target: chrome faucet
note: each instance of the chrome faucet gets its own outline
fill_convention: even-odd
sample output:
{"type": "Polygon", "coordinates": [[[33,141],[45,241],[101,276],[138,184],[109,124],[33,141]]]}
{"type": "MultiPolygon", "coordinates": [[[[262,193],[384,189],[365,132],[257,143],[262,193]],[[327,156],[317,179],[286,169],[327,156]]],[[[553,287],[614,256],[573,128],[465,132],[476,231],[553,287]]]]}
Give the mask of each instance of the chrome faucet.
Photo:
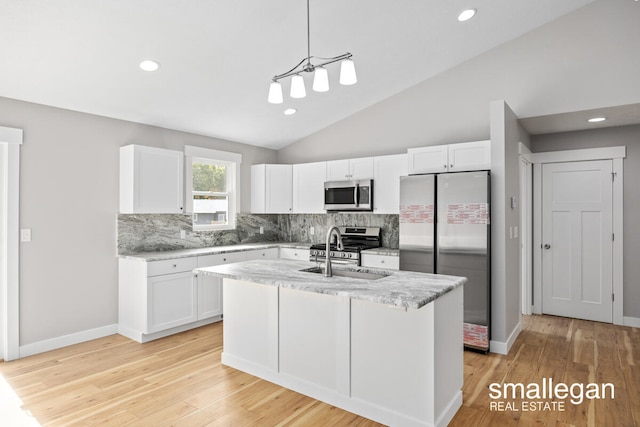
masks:
{"type": "Polygon", "coordinates": [[[337,242],[337,250],[344,250],[342,241],[342,237],[339,228],[336,226],[332,226],[329,230],[326,237],[326,246],[325,255],[326,259],[325,264],[325,270],[324,277],[332,277],[332,269],[330,257],[330,244],[332,233],[333,235],[335,231],[337,242]]]}

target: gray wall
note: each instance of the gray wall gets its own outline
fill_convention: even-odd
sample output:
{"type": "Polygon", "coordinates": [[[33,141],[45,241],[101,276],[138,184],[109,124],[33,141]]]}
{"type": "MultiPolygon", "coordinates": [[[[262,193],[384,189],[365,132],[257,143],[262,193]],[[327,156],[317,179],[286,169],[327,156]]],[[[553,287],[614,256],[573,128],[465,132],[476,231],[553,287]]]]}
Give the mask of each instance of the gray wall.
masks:
{"type": "Polygon", "coordinates": [[[243,212],[250,210],[250,164],[276,161],[274,151],[191,134],[13,100],[0,97],[0,119],[3,126],[24,129],[24,141],[21,152],[20,189],[20,228],[32,228],[32,243],[21,243],[20,262],[20,346],[118,323],[117,294],[116,224],[118,211],[119,147],[132,143],[181,150],[186,144],[242,153],[243,157],[241,180],[243,212]]]}
{"type": "Polygon", "coordinates": [[[510,197],[520,199],[519,180],[519,163],[518,142],[529,144],[529,136],[520,125],[515,114],[504,101],[491,102],[491,139],[492,143],[491,200],[492,204],[491,211],[491,251],[492,257],[491,304],[492,318],[491,331],[492,351],[496,351],[492,342],[498,342],[501,346],[506,343],[518,327],[520,320],[520,238],[514,238],[513,228],[520,225],[519,203],[516,208],[511,208],[510,197]]]}
{"type": "Polygon", "coordinates": [[[626,157],[623,162],[624,166],[624,271],[623,275],[624,287],[624,302],[623,315],[631,317],[640,318],[640,264],[637,259],[640,252],[640,222],[637,217],[640,210],[640,157],[640,125],[616,127],[585,131],[571,132],[532,136],[532,152],[543,152],[600,147],[627,146],[626,157]]]}

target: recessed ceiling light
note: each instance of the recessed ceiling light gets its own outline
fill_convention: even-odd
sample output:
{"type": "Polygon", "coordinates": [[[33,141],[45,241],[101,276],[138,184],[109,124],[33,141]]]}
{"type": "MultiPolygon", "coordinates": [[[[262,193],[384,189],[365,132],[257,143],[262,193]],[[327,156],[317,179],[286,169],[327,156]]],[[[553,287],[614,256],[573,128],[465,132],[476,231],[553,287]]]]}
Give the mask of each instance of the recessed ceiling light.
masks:
{"type": "Polygon", "coordinates": [[[601,122],[606,120],[606,118],[604,117],[596,117],[594,118],[588,119],[588,122],[592,123],[596,123],[601,122]]]}
{"type": "Polygon", "coordinates": [[[284,111],[285,116],[286,115],[292,115],[296,113],[297,111],[297,110],[293,108],[289,108],[284,111]]]}
{"type": "Polygon", "coordinates": [[[139,65],[142,70],[147,71],[154,71],[158,70],[160,66],[159,63],[151,60],[143,60],[139,65]]]}
{"type": "Polygon", "coordinates": [[[463,22],[467,21],[474,17],[477,11],[477,9],[467,9],[463,11],[458,15],[458,21],[463,22]]]}

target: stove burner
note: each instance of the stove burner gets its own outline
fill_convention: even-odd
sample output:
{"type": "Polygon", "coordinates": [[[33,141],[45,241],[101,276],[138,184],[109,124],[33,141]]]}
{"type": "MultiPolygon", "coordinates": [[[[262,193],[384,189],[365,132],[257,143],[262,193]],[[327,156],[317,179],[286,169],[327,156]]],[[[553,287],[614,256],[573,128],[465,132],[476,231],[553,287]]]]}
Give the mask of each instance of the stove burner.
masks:
{"type": "MultiPolygon", "coordinates": [[[[362,250],[380,246],[380,227],[340,227],[340,231],[342,236],[343,251],[337,251],[337,244],[331,244],[329,256],[332,261],[360,265],[360,254],[362,250]]],[[[326,244],[313,244],[310,249],[310,261],[315,261],[322,262],[325,260],[326,244]]]]}

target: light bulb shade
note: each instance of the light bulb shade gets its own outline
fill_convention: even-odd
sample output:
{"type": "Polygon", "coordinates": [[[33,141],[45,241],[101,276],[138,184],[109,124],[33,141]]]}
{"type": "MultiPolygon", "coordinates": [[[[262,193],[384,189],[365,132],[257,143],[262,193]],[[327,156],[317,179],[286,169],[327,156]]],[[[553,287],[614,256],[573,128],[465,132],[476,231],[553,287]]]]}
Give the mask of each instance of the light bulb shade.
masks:
{"type": "Polygon", "coordinates": [[[306,94],[303,77],[299,75],[294,75],[291,80],[291,84],[290,95],[293,98],[305,98],[306,94]]]}
{"type": "Polygon", "coordinates": [[[356,83],[357,79],[354,62],[349,58],[342,61],[341,62],[340,78],[339,80],[340,84],[345,85],[351,85],[356,83]]]}
{"type": "Polygon", "coordinates": [[[313,90],[317,92],[326,92],[329,90],[329,86],[328,73],[326,69],[322,67],[316,67],[314,73],[313,90]]]}
{"type": "Polygon", "coordinates": [[[283,103],[283,97],[282,88],[280,83],[276,81],[272,81],[269,87],[268,102],[274,104],[279,104],[283,103]]]}

